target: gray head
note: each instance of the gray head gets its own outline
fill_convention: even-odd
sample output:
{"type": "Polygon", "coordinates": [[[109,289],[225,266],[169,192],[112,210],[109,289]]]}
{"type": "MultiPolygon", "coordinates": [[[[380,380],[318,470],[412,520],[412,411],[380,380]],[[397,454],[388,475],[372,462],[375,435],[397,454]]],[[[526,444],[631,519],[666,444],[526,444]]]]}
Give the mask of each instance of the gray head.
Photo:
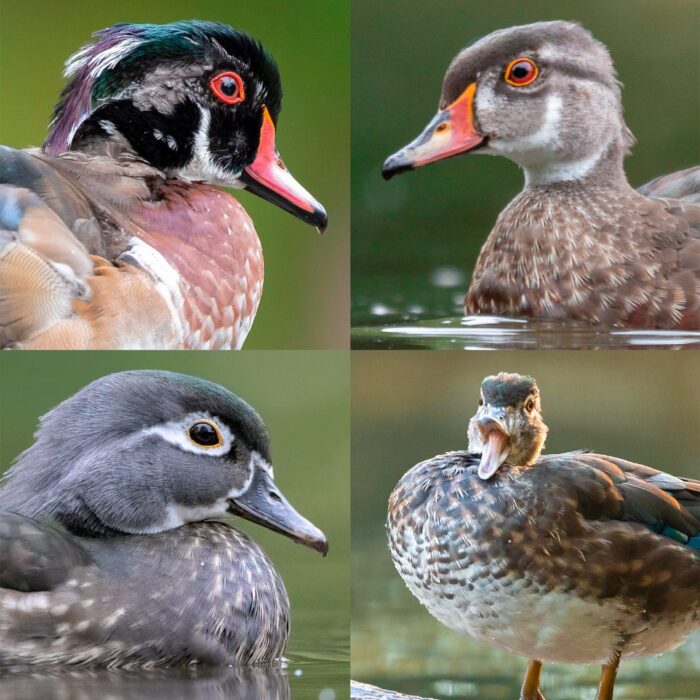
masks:
{"type": "Polygon", "coordinates": [[[620,89],[611,59],[605,47],[579,24],[552,20],[495,31],[462,51],[453,59],[444,78],[438,113],[417,139],[387,160],[384,166],[385,177],[476,149],[480,152],[505,156],[525,169],[527,183],[540,184],[581,179],[605,162],[620,176],[622,159],[633,140],[623,120],[620,89]]]}
{"type": "Polygon", "coordinates": [[[517,374],[502,372],[485,378],[481,386],[481,395],[477,412],[470,420],[468,430],[469,452],[482,455],[478,475],[484,479],[490,478],[504,462],[519,466],[533,466],[543,449],[548,429],[542,420],[539,390],[533,378],[517,374]]]}
{"type": "Polygon", "coordinates": [[[233,513],[281,533],[324,553],[328,549],[324,534],[294,510],[273,482],[268,433],[262,419],[246,402],[219,385],[198,378],[168,372],[143,370],[117,373],[96,380],[43,416],[33,445],[21,455],[9,471],[0,493],[0,509],[35,517],[54,517],[74,533],[84,535],[144,534],[165,531],[182,525],[233,513]]]}

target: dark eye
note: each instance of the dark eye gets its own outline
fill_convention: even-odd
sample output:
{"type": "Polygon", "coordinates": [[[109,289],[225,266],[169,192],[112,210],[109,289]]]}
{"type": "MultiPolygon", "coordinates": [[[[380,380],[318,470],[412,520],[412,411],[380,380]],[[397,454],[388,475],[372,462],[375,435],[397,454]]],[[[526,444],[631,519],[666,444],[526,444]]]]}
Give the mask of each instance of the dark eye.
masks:
{"type": "Polygon", "coordinates": [[[480,407],[484,405],[484,403],[483,399],[480,399],[478,404],[480,407]]]}
{"type": "Polygon", "coordinates": [[[526,406],[526,411],[531,412],[535,409],[535,401],[532,397],[527,401],[526,406]]]}
{"type": "Polygon", "coordinates": [[[233,105],[242,102],[245,98],[245,94],[243,82],[239,75],[233,72],[223,72],[210,79],[210,85],[211,89],[217,99],[226,104],[233,105]]]}
{"type": "Polygon", "coordinates": [[[535,62],[528,58],[519,58],[510,62],[505,72],[504,78],[506,82],[513,86],[520,87],[531,84],[538,76],[539,70],[535,62]]]}
{"type": "Polygon", "coordinates": [[[197,421],[188,428],[188,436],[193,443],[202,447],[218,447],[223,445],[223,440],[220,432],[218,428],[214,423],[207,421],[197,421]]]}

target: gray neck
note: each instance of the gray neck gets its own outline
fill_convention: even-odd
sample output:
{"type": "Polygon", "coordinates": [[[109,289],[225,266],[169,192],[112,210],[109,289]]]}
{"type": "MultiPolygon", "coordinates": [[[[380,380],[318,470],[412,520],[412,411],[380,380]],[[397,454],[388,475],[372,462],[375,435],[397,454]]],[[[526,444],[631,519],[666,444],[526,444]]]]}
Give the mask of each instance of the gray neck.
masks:
{"type": "Polygon", "coordinates": [[[597,151],[583,157],[571,160],[551,162],[535,165],[523,166],[525,178],[525,189],[569,182],[594,183],[598,186],[630,189],[625,173],[623,164],[625,153],[625,147],[616,139],[597,151]]]}

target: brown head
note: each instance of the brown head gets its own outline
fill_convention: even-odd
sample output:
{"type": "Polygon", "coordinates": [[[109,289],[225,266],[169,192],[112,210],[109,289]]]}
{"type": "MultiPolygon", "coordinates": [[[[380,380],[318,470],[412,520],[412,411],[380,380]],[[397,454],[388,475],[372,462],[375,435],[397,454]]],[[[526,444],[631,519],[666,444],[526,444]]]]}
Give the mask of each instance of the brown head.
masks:
{"type": "Polygon", "coordinates": [[[517,374],[502,372],[485,378],[481,386],[481,396],[477,411],[470,421],[468,430],[469,452],[480,454],[479,476],[483,479],[490,479],[504,462],[520,466],[531,466],[536,462],[543,448],[548,430],[541,417],[540,393],[534,379],[517,374]]]}

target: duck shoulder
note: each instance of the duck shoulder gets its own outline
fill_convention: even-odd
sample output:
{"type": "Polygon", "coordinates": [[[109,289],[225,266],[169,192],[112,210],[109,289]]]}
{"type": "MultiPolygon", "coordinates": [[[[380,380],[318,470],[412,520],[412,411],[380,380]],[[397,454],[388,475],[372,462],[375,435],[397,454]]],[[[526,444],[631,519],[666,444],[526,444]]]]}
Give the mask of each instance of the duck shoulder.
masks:
{"type": "Polygon", "coordinates": [[[75,575],[77,571],[93,564],[93,559],[87,550],[80,546],[73,537],[63,531],[54,523],[44,523],[19,514],[4,512],[0,514],[0,587],[16,591],[27,592],[50,591],[75,575]]]}
{"type": "Polygon", "coordinates": [[[679,478],[653,468],[614,457],[590,453],[568,454],[543,456],[533,473],[533,477],[561,488],[562,492],[573,495],[582,516],[589,520],[615,520],[638,523],[652,530],[700,550],[700,481],[679,478]]]}

